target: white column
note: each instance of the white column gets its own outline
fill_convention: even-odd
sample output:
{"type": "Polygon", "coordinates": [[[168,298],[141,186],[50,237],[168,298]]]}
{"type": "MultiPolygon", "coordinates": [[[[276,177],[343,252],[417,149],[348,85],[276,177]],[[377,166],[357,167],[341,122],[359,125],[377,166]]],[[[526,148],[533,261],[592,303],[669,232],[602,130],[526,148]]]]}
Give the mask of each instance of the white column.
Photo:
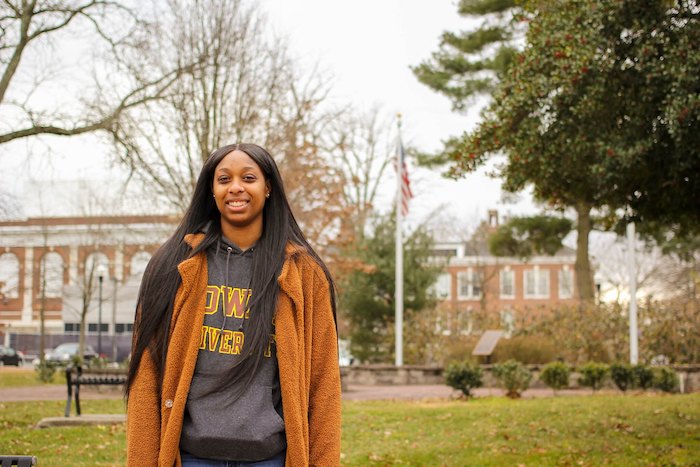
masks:
{"type": "Polygon", "coordinates": [[[67,265],[69,269],[69,285],[74,285],[78,283],[78,273],[79,269],[78,258],[78,247],[74,245],[69,247],[69,264],[67,265]]]}
{"type": "Polygon", "coordinates": [[[23,306],[21,318],[21,324],[32,324],[33,292],[33,272],[34,250],[30,246],[25,249],[25,260],[24,295],[23,306]]]}
{"type": "Polygon", "coordinates": [[[124,258],[123,245],[120,244],[116,246],[114,258],[114,276],[118,281],[123,281],[124,262],[124,258]]]}

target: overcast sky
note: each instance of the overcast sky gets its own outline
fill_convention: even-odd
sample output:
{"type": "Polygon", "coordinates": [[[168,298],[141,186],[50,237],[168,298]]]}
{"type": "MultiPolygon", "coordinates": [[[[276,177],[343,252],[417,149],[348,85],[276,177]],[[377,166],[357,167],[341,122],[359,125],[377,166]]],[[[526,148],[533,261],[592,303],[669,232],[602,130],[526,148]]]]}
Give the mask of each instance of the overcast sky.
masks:
{"type": "MultiPolygon", "coordinates": [[[[418,82],[409,67],[418,64],[438,48],[440,34],[446,30],[457,31],[469,28],[472,23],[458,15],[455,0],[354,0],[264,0],[260,3],[267,10],[271,24],[276,31],[289,37],[291,50],[309,63],[318,62],[333,73],[336,98],[350,101],[361,109],[377,105],[390,114],[401,113],[403,121],[403,141],[422,151],[437,151],[441,146],[441,141],[453,135],[459,135],[476,125],[479,110],[476,105],[467,115],[458,115],[451,111],[449,101],[418,82]]],[[[502,204],[500,182],[479,173],[458,181],[445,180],[437,172],[411,166],[410,173],[413,180],[415,197],[411,206],[409,221],[419,222],[439,206],[466,225],[472,225],[485,217],[488,209],[496,208],[503,214],[531,213],[536,209],[525,195],[518,204],[502,204]]],[[[391,202],[388,194],[382,201],[386,204],[391,202]]]]}
{"type": "MultiPolygon", "coordinates": [[[[305,66],[318,66],[332,76],[332,99],[341,104],[349,101],[356,108],[367,110],[378,106],[387,116],[401,113],[403,121],[402,135],[405,144],[422,151],[437,151],[442,140],[472,128],[478,119],[477,105],[466,116],[451,112],[449,101],[418,82],[408,68],[427,58],[437,49],[441,31],[468,28],[470,23],[457,15],[455,0],[276,0],[260,0],[260,5],[267,12],[270,24],[276,33],[288,37],[290,50],[305,66]]],[[[437,209],[458,220],[460,225],[471,226],[485,217],[488,209],[497,208],[503,214],[529,213],[536,210],[525,195],[518,204],[502,204],[500,182],[479,173],[458,181],[445,180],[436,170],[421,169],[412,164],[409,169],[415,197],[412,202],[408,222],[414,225],[427,217],[437,209]]],[[[96,154],[90,152],[91,138],[85,137],[51,141],[51,159],[33,158],[37,161],[26,165],[18,155],[30,150],[36,152],[36,147],[29,148],[29,142],[2,148],[18,157],[3,156],[3,169],[0,181],[14,191],[24,191],[28,206],[36,205],[36,184],[26,182],[30,179],[72,180],[104,177],[105,162],[96,154]]],[[[388,181],[378,207],[387,211],[392,201],[394,179],[388,181]]],[[[59,186],[42,196],[51,202],[63,188],[59,186]]],[[[26,214],[39,215],[34,207],[26,214]]]]}

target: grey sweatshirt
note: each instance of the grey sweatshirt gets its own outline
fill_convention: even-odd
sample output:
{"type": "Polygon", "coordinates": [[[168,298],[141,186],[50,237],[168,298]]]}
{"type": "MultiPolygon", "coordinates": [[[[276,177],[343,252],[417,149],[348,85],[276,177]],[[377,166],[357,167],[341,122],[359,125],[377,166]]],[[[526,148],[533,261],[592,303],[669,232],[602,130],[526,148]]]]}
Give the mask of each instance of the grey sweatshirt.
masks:
{"type": "MultiPolygon", "coordinates": [[[[207,300],[199,352],[186,406],[180,443],[181,450],[202,458],[235,461],[259,461],[272,457],[285,449],[286,445],[279,378],[274,340],[271,339],[270,352],[266,353],[253,379],[238,399],[233,401],[229,390],[210,391],[221,385],[221,379],[240,357],[245,338],[246,324],[250,313],[255,313],[247,307],[251,297],[250,283],[252,275],[253,249],[242,251],[235,245],[223,239],[207,251],[208,277],[207,300]]],[[[246,379],[239,384],[247,385],[246,379]]]]}

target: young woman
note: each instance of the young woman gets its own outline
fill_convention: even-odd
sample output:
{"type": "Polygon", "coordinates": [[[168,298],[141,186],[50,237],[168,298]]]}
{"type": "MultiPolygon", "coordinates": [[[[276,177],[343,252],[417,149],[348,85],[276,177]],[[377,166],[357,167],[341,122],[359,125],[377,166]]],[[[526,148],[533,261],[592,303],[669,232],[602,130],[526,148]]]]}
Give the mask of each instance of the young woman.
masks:
{"type": "Polygon", "coordinates": [[[275,161],[263,148],[250,144],[238,144],[215,149],[203,166],[190,205],[176,231],[152,258],[144,274],[138,298],[132,356],[127,385],[127,465],[164,466],[273,466],[338,465],[340,456],[340,378],[338,365],[334,286],[326,266],[305,239],[291,211],[275,161]]]}

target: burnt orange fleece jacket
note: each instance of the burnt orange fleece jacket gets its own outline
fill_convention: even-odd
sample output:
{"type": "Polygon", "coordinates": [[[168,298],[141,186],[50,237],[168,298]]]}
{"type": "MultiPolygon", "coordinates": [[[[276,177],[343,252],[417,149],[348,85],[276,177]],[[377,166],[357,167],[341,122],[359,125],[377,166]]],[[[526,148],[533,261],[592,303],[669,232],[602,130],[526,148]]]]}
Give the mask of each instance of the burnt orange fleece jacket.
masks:
{"type": "MultiPolygon", "coordinates": [[[[321,267],[301,247],[290,244],[287,248],[285,262],[278,280],[280,287],[275,332],[287,446],[286,466],[339,466],[340,452],[341,397],[336,330],[331,308],[329,285],[321,267]]],[[[206,254],[202,252],[177,266],[183,281],[175,298],[163,384],[162,395],[158,394],[155,367],[148,352],[144,352],[136,377],[130,390],[127,408],[127,466],[181,466],[179,444],[186,402],[198,352],[208,280],[206,254]]],[[[185,241],[193,247],[202,241],[203,233],[186,236],[185,241]]]]}

